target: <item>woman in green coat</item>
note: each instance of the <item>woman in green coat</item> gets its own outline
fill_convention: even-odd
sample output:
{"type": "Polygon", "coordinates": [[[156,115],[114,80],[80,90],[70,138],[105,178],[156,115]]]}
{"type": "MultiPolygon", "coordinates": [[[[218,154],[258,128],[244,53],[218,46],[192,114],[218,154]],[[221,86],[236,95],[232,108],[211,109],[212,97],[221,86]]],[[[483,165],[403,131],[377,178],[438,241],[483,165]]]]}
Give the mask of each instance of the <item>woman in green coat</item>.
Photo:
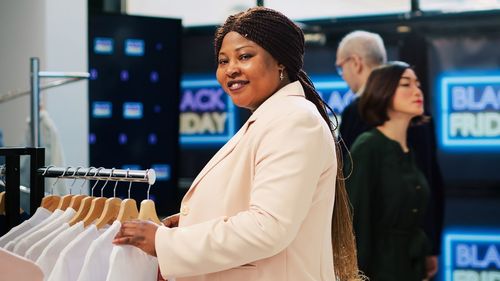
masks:
{"type": "Polygon", "coordinates": [[[347,180],[347,189],[353,208],[354,227],[358,251],[358,261],[360,269],[372,281],[421,281],[426,278],[425,257],[429,249],[426,236],[419,226],[423,217],[429,195],[429,188],[423,173],[418,170],[411,149],[407,144],[407,130],[411,123],[423,118],[423,96],[418,79],[408,64],[401,62],[391,62],[372,71],[360,100],[359,107],[362,118],[374,128],[362,134],[357,138],[351,149],[352,161],[348,171],[352,169],[352,174],[347,180]]]}

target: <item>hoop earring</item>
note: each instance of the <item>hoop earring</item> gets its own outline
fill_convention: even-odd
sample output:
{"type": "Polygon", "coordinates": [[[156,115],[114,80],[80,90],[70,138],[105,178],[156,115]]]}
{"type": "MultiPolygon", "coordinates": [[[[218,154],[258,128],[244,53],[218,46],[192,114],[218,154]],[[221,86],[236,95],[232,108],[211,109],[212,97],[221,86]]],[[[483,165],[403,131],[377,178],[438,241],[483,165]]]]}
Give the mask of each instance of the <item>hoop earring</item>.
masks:
{"type": "Polygon", "coordinates": [[[280,81],[282,81],[284,78],[283,70],[278,71],[280,72],[279,79],[280,77],[280,81]]]}

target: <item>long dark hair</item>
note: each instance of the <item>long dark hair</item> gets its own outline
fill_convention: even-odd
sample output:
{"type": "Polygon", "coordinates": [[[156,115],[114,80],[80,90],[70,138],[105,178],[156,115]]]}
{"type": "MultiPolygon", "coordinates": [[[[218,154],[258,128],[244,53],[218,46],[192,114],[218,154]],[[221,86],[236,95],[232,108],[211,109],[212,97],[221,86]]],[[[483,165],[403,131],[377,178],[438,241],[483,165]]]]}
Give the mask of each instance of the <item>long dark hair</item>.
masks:
{"type": "MultiPolygon", "coordinates": [[[[327,112],[327,108],[333,113],[331,109],[322,99],[316,90],[312,82],[302,68],[304,51],[304,35],[301,29],[288,18],[275,10],[261,7],[256,7],[229,17],[223,25],[217,29],[214,43],[216,59],[220,50],[224,36],[231,31],[235,31],[264,48],[280,63],[284,65],[287,76],[291,82],[300,81],[305,93],[305,97],[315,105],[323,119],[328,125],[332,133],[332,137],[335,139],[334,131],[337,127],[337,122],[333,124],[327,112]]],[[[335,273],[336,277],[341,281],[362,280],[358,272],[355,241],[352,225],[351,208],[346,191],[342,169],[342,156],[339,144],[336,140],[336,149],[338,165],[336,183],[334,208],[332,218],[332,245],[335,273]]],[[[337,120],[334,114],[335,121],[337,120]]]]}

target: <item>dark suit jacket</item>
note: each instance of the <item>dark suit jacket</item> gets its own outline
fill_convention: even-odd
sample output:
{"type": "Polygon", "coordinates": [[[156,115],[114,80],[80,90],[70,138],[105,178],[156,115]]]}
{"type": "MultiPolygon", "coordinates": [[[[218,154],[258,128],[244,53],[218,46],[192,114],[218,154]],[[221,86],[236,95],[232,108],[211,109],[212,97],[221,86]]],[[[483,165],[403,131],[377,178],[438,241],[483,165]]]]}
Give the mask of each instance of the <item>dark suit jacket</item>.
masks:
{"type": "MultiPolygon", "coordinates": [[[[434,126],[432,119],[424,124],[416,126],[411,126],[408,131],[408,144],[414,151],[415,159],[418,167],[424,174],[427,180],[431,190],[431,194],[429,203],[422,226],[432,244],[432,255],[439,255],[441,248],[441,236],[443,224],[444,210],[444,202],[443,181],[437,160],[436,149],[436,140],[434,126]]],[[[358,110],[359,98],[357,98],[344,109],[339,129],[342,138],[349,150],[356,138],[362,133],[372,128],[364,122],[361,117],[358,110]]],[[[343,151],[344,159],[344,163],[350,161],[345,150],[343,151]]]]}

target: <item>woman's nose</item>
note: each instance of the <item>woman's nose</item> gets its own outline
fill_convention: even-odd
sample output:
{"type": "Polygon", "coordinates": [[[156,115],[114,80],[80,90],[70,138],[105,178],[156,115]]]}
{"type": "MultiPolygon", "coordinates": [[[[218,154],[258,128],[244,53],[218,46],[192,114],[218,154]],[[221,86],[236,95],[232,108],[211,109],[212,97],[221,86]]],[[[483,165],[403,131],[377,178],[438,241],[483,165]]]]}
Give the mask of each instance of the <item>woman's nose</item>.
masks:
{"type": "Polygon", "coordinates": [[[233,63],[229,63],[226,69],[226,75],[229,77],[233,78],[238,75],[240,71],[238,66],[233,63]]]}

